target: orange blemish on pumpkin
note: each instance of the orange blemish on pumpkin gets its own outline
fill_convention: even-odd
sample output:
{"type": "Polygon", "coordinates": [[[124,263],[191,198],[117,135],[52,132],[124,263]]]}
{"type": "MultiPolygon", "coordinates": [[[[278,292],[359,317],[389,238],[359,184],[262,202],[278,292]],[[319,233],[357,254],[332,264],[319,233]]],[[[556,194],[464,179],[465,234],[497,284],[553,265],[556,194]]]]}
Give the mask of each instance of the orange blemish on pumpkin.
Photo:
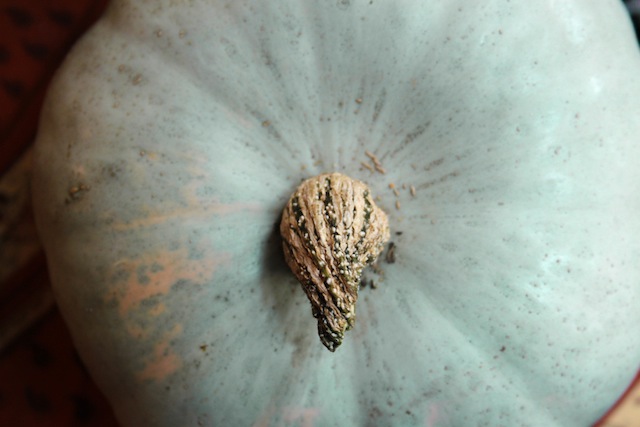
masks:
{"type": "Polygon", "coordinates": [[[151,380],[160,381],[176,371],[181,367],[181,362],[177,354],[171,349],[171,341],[176,337],[182,333],[183,329],[181,325],[176,325],[173,329],[164,336],[163,340],[155,345],[151,357],[145,363],[145,367],[137,374],[137,378],[142,381],[151,380]]]}
{"type": "Polygon", "coordinates": [[[160,157],[157,152],[144,150],[140,150],[139,155],[148,159],[148,160],[155,161],[159,160],[161,158],[160,157]]]}
{"type": "MultiPolygon", "coordinates": [[[[224,262],[228,261],[229,257],[211,252],[207,257],[191,260],[186,246],[174,251],[167,250],[145,254],[136,259],[120,261],[113,266],[112,276],[120,276],[124,278],[117,286],[117,297],[120,315],[125,315],[131,310],[139,306],[140,302],[154,296],[168,294],[178,279],[196,283],[204,283],[211,279],[217,267],[224,262]]],[[[150,313],[154,315],[160,314],[165,308],[156,306],[150,313]]]]}
{"type": "MultiPolygon", "coordinates": [[[[139,204],[134,206],[136,214],[132,219],[123,220],[111,212],[103,212],[102,216],[105,221],[109,221],[112,230],[118,232],[134,230],[156,226],[178,221],[191,220],[209,220],[213,217],[242,213],[258,213],[263,212],[265,208],[264,204],[253,202],[241,202],[223,203],[216,199],[205,189],[209,183],[215,181],[209,170],[210,166],[205,160],[208,156],[203,153],[194,153],[184,154],[180,160],[186,163],[188,175],[193,178],[177,189],[178,194],[158,202],[153,200],[147,201],[140,200],[139,204]]],[[[150,179],[148,168],[139,167],[134,171],[132,180],[142,185],[150,179]]],[[[155,161],[162,159],[157,153],[141,150],[140,155],[155,161]]]]}
{"type": "Polygon", "coordinates": [[[160,315],[166,311],[166,305],[162,303],[160,303],[149,309],[148,314],[155,317],[160,315]]]}
{"type": "MultiPolygon", "coordinates": [[[[182,197],[186,205],[184,209],[178,209],[176,212],[180,214],[184,211],[187,213],[194,213],[205,216],[214,215],[226,215],[235,214],[241,212],[261,212],[264,208],[262,204],[253,202],[245,202],[221,203],[197,193],[203,185],[203,181],[195,180],[184,186],[181,192],[182,197]]],[[[197,168],[193,169],[192,174],[203,173],[197,168]]]]}
{"type": "Polygon", "coordinates": [[[127,331],[131,337],[138,339],[143,339],[147,338],[149,331],[146,329],[138,325],[134,325],[128,322],[125,326],[127,331]]]}
{"type": "Polygon", "coordinates": [[[160,214],[150,214],[146,217],[130,221],[112,224],[112,228],[116,231],[125,231],[129,230],[149,227],[165,223],[172,220],[191,219],[204,219],[213,215],[227,215],[240,212],[251,211],[258,211],[261,206],[257,204],[249,203],[235,203],[231,204],[218,204],[201,207],[195,211],[192,207],[187,207],[160,214]]]}
{"type": "Polygon", "coordinates": [[[299,422],[302,427],[313,427],[316,423],[317,418],[322,414],[319,408],[311,407],[286,407],[282,409],[283,420],[288,423],[297,423],[299,422]]]}
{"type": "MultiPolygon", "coordinates": [[[[177,220],[190,219],[207,219],[213,216],[223,216],[240,213],[247,212],[255,213],[263,210],[264,206],[259,203],[249,202],[221,203],[213,200],[205,198],[197,192],[203,184],[200,180],[196,180],[184,186],[181,192],[182,200],[171,206],[164,205],[161,210],[152,209],[150,208],[145,216],[125,222],[117,222],[112,224],[112,228],[116,231],[124,231],[149,227],[158,225],[177,220]]],[[[197,172],[196,168],[193,173],[197,172]]]]}

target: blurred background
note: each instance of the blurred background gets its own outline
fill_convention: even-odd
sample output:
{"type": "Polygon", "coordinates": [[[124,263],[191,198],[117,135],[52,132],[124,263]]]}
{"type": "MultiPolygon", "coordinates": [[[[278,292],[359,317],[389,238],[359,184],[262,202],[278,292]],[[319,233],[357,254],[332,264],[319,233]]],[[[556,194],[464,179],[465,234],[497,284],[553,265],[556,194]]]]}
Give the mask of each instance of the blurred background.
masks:
{"type": "MultiPolygon", "coordinates": [[[[108,405],[89,377],[76,354],[65,326],[55,306],[47,275],[44,256],[35,232],[29,198],[29,178],[30,148],[36,132],[38,116],[44,93],[53,73],[77,38],[94,22],[104,9],[108,0],[0,0],[0,427],[117,427],[108,405]]],[[[606,418],[600,422],[599,427],[640,427],[640,378],[606,418]]],[[[640,0],[624,1],[638,34],[640,27],[640,0]]]]}
{"type": "Polygon", "coordinates": [[[638,32],[640,21],[640,0],[630,0],[624,2],[630,14],[636,30],[636,35],[638,32]]]}

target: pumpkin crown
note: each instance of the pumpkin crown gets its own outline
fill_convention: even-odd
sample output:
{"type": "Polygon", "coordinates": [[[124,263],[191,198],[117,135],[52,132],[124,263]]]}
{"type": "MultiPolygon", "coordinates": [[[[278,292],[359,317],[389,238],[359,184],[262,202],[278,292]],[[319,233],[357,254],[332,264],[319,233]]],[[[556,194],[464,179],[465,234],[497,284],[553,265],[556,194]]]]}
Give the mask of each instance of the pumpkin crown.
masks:
{"type": "Polygon", "coordinates": [[[327,349],[334,351],[342,342],[345,332],[353,327],[355,322],[355,307],[363,269],[376,260],[390,236],[387,216],[375,203],[367,186],[362,182],[339,173],[321,175],[305,180],[295,191],[284,208],[280,227],[286,261],[300,283],[311,303],[313,316],[318,320],[318,332],[320,339],[327,349]]]}

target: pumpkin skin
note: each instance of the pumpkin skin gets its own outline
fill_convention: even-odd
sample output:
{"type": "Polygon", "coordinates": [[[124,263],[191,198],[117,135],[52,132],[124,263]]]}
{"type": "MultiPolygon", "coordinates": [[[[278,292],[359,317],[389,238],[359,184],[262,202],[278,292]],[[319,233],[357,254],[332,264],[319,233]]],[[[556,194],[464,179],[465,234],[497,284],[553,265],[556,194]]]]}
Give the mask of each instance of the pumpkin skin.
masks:
{"type": "Polygon", "coordinates": [[[640,228],[637,162],[640,158],[639,54],[626,16],[618,1],[509,2],[423,1],[251,2],[114,0],[101,22],[76,46],[52,85],[42,117],[34,161],[34,205],[56,296],[82,358],[125,426],[278,426],[282,425],[585,426],[595,422],[631,382],[640,360],[640,271],[640,228]],[[284,202],[303,178],[337,170],[367,183],[389,216],[397,262],[385,265],[378,288],[360,291],[356,325],[335,354],[323,349],[306,298],[284,263],[276,229],[284,202]],[[384,175],[362,168],[365,149],[376,154],[388,172],[384,175]],[[397,198],[387,186],[415,185],[415,198],[405,189],[397,198]]]}

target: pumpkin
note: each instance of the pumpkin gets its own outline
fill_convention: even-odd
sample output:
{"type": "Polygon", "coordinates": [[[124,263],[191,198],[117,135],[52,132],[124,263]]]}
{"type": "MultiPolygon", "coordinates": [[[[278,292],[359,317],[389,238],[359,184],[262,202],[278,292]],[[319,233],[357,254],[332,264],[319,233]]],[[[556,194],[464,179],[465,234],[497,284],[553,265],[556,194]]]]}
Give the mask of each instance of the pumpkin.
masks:
{"type": "Polygon", "coordinates": [[[46,251],[55,295],[81,356],[124,426],[426,425],[431,426],[584,426],[596,422],[630,383],[640,362],[640,268],[640,196],[638,192],[640,61],[631,26],[618,1],[509,2],[340,0],[336,1],[282,1],[114,0],[104,17],[75,47],[50,87],[37,139],[33,185],[36,219],[46,251]],[[286,201],[303,179],[334,171],[366,183],[388,217],[391,241],[373,269],[365,270],[357,304],[355,325],[334,353],[320,345],[308,300],[285,263],[278,228],[286,201]]]}

